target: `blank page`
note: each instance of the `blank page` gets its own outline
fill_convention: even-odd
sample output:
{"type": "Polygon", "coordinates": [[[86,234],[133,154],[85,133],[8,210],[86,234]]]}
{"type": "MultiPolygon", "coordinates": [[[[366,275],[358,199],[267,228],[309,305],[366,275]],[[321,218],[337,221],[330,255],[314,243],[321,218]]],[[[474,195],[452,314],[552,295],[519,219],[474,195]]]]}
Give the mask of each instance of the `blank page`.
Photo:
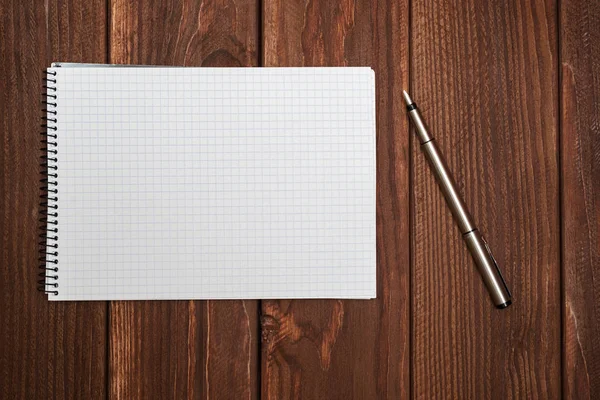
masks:
{"type": "Polygon", "coordinates": [[[191,68],[55,67],[57,92],[58,164],[58,295],[49,295],[50,300],[319,298],[372,298],[376,296],[375,85],[371,68],[191,68]]]}

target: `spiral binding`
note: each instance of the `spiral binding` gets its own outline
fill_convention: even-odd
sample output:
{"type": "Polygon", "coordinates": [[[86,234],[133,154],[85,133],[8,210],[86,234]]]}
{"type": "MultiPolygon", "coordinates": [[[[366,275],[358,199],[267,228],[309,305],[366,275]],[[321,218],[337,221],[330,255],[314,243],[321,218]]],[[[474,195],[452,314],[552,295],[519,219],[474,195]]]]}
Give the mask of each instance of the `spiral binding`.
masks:
{"type": "Polygon", "coordinates": [[[40,197],[39,238],[39,271],[38,290],[48,294],[58,295],[58,188],[57,180],[58,176],[57,155],[57,103],[56,72],[46,69],[44,79],[45,83],[42,103],[44,106],[42,120],[45,122],[41,124],[42,131],[40,164],[42,177],[40,181],[40,187],[41,193],[40,197]]]}

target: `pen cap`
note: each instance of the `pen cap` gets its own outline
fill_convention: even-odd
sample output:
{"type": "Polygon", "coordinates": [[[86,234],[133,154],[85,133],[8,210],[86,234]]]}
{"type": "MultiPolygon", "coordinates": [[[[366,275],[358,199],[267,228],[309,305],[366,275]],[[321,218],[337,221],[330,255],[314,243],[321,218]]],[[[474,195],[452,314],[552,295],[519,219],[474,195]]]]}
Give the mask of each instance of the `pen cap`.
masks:
{"type": "Polygon", "coordinates": [[[493,256],[487,244],[479,231],[476,230],[463,236],[486,286],[493,302],[497,308],[507,308],[511,303],[511,295],[501,274],[496,261],[493,256]]]}

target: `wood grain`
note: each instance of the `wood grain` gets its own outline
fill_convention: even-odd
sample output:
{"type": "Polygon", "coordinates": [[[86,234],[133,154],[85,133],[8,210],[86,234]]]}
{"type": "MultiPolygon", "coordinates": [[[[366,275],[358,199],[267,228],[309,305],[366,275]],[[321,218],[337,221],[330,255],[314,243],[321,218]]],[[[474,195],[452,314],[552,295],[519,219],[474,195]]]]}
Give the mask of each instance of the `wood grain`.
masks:
{"type": "Polygon", "coordinates": [[[321,0],[268,0],[263,3],[263,58],[266,66],[320,66],[361,65],[370,66],[375,70],[377,90],[377,206],[378,298],[370,301],[311,300],[262,301],[261,393],[266,399],[377,398],[408,398],[410,389],[409,356],[409,220],[408,127],[400,94],[408,81],[408,1],[346,1],[336,2],[321,0]]]}
{"type": "Polygon", "coordinates": [[[412,94],[437,141],[482,232],[486,236],[513,293],[513,305],[502,312],[494,308],[416,140],[412,144],[414,190],[412,244],[414,261],[413,278],[413,349],[414,397],[419,399],[440,398],[557,398],[561,395],[560,317],[560,252],[558,142],[557,10],[555,2],[539,0],[531,1],[485,2],[469,0],[460,2],[430,1],[412,3],[412,94]]]}
{"type": "Polygon", "coordinates": [[[600,295],[600,48],[600,2],[581,0],[567,0],[561,2],[561,70],[562,74],[561,95],[561,126],[562,217],[564,300],[564,344],[564,397],[568,399],[591,399],[600,398],[600,295]]]}
{"type": "Polygon", "coordinates": [[[46,9],[37,2],[1,0],[0,5],[0,58],[2,62],[2,76],[0,80],[1,142],[0,208],[2,215],[0,228],[0,398],[7,399],[82,398],[90,399],[105,398],[106,340],[106,303],[49,303],[45,295],[36,290],[38,269],[38,211],[40,191],[40,169],[39,165],[41,101],[43,71],[54,61],[89,61],[102,62],[106,60],[106,4],[102,1],[68,1],[48,2],[46,9]]]}
{"type": "MultiPolygon", "coordinates": [[[[216,398],[230,399],[258,398],[258,301],[188,301],[146,302],[112,302],[110,308],[110,352],[109,387],[111,398],[216,398]]],[[[250,0],[224,1],[150,1],[130,2],[122,0],[113,0],[111,6],[110,50],[112,63],[164,65],[201,66],[257,66],[258,14],[258,3],[250,0]]]]}
{"type": "Polygon", "coordinates": [[[60,0],[47,2],[0,0],[0,58],[4,69],[0,83],[0,233],[0,398],[256,398],[260,391],[265,398],[547,398],[592,399],[600,397],[600,288],[597,282],[600,265],[600,65],[600,5],[592,0],[480,2],[475,0],[426,2],[388,1],[259,0],[107,1],[60,0]],[[371,65],[376,71],[378,134],[378,299],[374,301],[264,301],[241,301],[113,302],[50,303],[36,290],[39,177],[38,156],[42,70],[52,61],[140,63],[170,65],[236,66],[257,65],[260,56],[267,66],[371,65]],[[493,307],[416,141],[410,138],[400,92],[408,83],[411,64],[411,95],[417,101],[513,291],[514,305],[502,312],[493,307]]]}

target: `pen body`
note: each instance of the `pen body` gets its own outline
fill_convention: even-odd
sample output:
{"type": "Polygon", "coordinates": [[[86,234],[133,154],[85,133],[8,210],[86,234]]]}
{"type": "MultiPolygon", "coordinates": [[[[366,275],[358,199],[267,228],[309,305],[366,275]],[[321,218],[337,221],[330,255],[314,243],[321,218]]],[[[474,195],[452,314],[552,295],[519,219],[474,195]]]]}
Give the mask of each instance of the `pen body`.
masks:
{"type": "Polygon", "coordinates": [[[436,144],[434,139],[429,133],[414,103],[408,105],[409,115],[416,129],[416,133],[421,144],[421,149],[425,154],[435,175],[441,190],[454,217],[481,275],[492,300],[497,308],[504,308],[511,304],[511,295],[501,274],[489,247],[475,225],[459,192],[446,163],[436,144]]]}
{"type": "Polygon", "coordinates": [[[439,150],[434,139],[429,133],[417,110],[416,106],[408,112],[415,126],[417,135],[421,144],[421,148],[427,158],[449,207],[457,222],[461,233],[465,234],[476,229],[475,225],[469,212],[457,189],[457,186],[442,155],[439,150]]]}
{"type": "Polygon", "coordinates": [[[449,172],[447,165],[438,148],[433,139],[421,145],[421,149],[425,154],[436,177],[441,190],[456,220],[462,234],[465,234],[476,229],[471,216],[466,207],[466,206],[457,190],[457,186],[449,172]]]}

